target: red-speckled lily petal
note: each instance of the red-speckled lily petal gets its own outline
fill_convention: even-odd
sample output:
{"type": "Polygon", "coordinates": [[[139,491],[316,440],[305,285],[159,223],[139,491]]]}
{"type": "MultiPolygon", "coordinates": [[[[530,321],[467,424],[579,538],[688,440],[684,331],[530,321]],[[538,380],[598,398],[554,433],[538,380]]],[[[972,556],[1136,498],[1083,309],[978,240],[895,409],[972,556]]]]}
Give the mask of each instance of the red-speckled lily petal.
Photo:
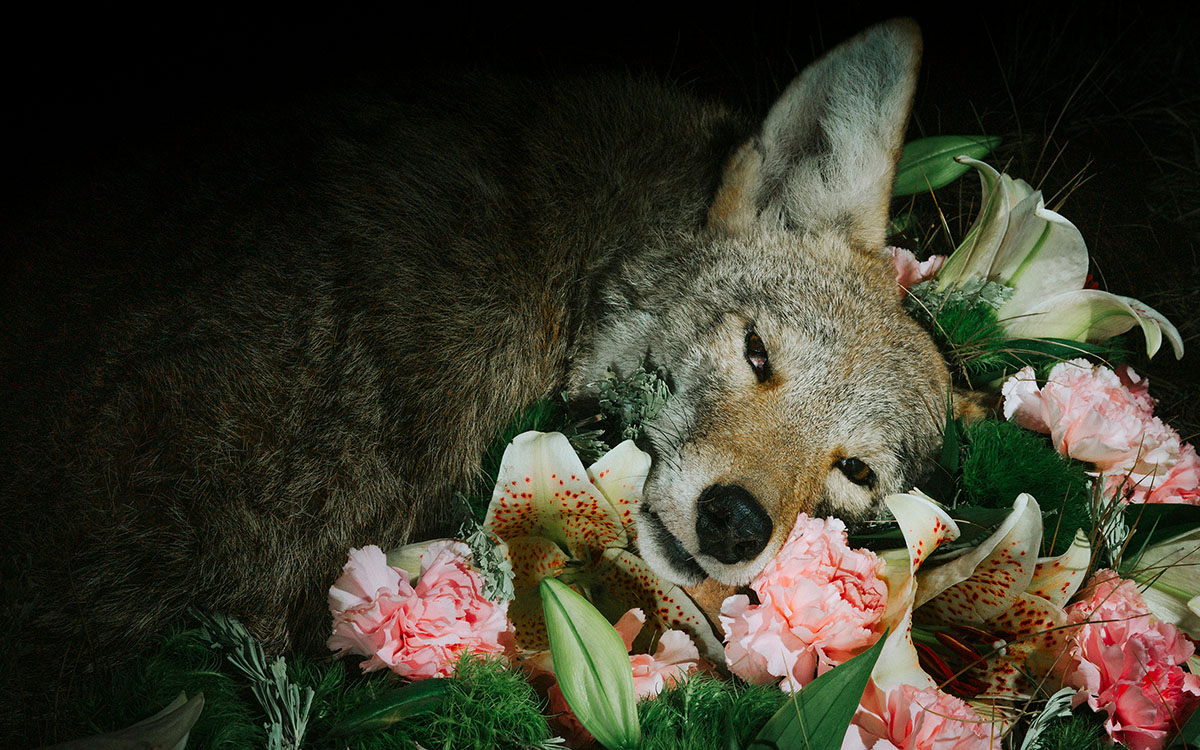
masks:
{"type": "Polygon", "coordinates": [[[1078,530],[1070,548],[1063,555],[1039,559],[1027,590],[1028,593],[1045,599],[1060,607],[1064,606],[1076,592],[1085,579],[1091,556],[1091,548],[1087,535],[1082,530],[1078,530]]]}
{"type": "Polygon", "coordinates": [[[645,481],[651,462],[650,456],[636,447],[633,442],[627,440],[618,445],[602,457],[586,471],[594,484],[610,502],[630,540],[636,538],[634,519],[635,508],[641,501],[645,481]]]}
{"type": "Polygon", "coordinates": [[[625,546],[628,542],[614,507],[593,484],[567,439],[560,433],[527,432],[514,438],[504,453],[497,483],[485,520],[485,528],[505,542],[523,536],[541,536],[553,541],[573,558],[589,563],[597,561],[603,550],[613,546],[625,546]]]}
{"type": "Polygon", "coordinates": [[[612,549],[606,552],[598,575],[604,583],[602,593],[596,596],[598,608],[602,611],[625,612],[632,608],[640,608],[659,632],[671,629],[683,630],[690,636],[704,656],[714,663],[724,663],[723,648],[704,615],[691,599],[677,586],[659,578],[644,560],[625,550],[612,549]]]}
{"type": "Polygon", "coordinates": [[[1067,619],[1061,607],[1039,596],[1025,594],[1010,608],[995,618],[988,627],[989,632],[996,633],[997,641],[980,678],[987,686],[980,697],[1019,695],[1029,691],[1030,686],[1022,683],[1032,678],[1035,683],[1045,676],[1057,660],[1065,659],[1067,632],[1063,627],[1067,619]]]}
{"type": "Polygon", "coordinates": [[[1017,499],[1010,515],[996,532],[975,549],[937,568],[919,573],[916,606],[930,608],[921,614],[926,618],[939,618],[948,623],[983,624],[1002,614],[1024,594],[1032,579],[1042,535],[1040,508],[1032,496],[1022,493],[1017,499]]]}
{"type": "Polygon", "coordinates": [[[942,543],[956,539],[960,532],[958,526],[942,508],[926,495],[914,490],[914,492],[891,495],[883,500],[899,524],[905,539],[907,550],[890,550],[878,554],[884,565],[881,574],[888,586],[888,604],[883,620],[886,627],[895,627],[900,618],[911,611],[917,592],[914,576],[924,560],[942,543]]]}
{"type": "Polygon", "coordinates": [[[882,690],[889,691],[901,685],[907,684],[922,689],[936,687],[935,681],[920,667],[918,655],[911,637],[911,612],[906,611],[889,633],[878,659],[872,671],[872,680],[882,690]]]}
{"type": "Polygon", "coordinates": [[[533,587],[535,596],[537,595],[536,586],[544,577],[557,577],[567,565],[569,558],[555,543],[543,537],[525,536],[508,541],[506,547],[507,557],[512,565],[514,576],[514,588],[519,591],[527,587],[533,587]]]}
{"type": "Polygon", "coordinates": [[[517,589],[515,598],[509,603],[508,614],[514,628],[514,640],[518,654],[526,654],[544,651],[550,647],[546,631],[544,614],[538,585],[533,586],[517,589]]]}

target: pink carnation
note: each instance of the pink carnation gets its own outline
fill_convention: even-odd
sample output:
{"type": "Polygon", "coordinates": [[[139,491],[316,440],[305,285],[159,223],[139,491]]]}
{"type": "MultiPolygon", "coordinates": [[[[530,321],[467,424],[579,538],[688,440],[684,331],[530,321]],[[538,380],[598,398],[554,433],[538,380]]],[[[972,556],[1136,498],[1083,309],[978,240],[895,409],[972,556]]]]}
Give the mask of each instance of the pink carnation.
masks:
{"type": "Polygon", "coordinates": [[[1184,671],[1181,666],[1194,652],[1193,644],[1172,625],[1153,618],[1133,582],[1120,579],[1112,570],[1100,570],[1089,580],[1090,598],[1067,607],[1067,624],[1080,626],[1072,631],[1067,659],[1062,660],[1059,672],[1064,684],[1078,688],[1076,704],[1086,701],[1092,709],[1109,715],[1104,725],[1111,738],[1136,750],[1159,750],[1200,703],[1200,677],[1184,671]]]}
{"type": "Polygon", "coordinates": [[[1142,479],[1139,483],[1126,473],[1113,473],[1104,475],[1107,496],[1121,496],[1134,503],[1167,503],[1200,505],[1200,461],[1195,448],[1191,444],[1183,443],[1180,448],[1179,457],[1167,474],[1142,479]]]}
{"type": "Polygon", "coordinates": [[[987,750],[1000,744],[992,736],[992,727],[962,700],[934,688],[920,689],[904,683],[885,693],[871,682],[843,740],[842,750],[987,750]]]}
{"type": "Polygon", "coordinates": [[[1148,393],[1148,381],[1126,366],[1122,365],[1114,372],[1081,359],[1055,365],[1046,384],[1039,388],[1031,368],[1024,368],[1003,384],[1004,414],[1025,427],[1051,435],[1058,450],[1064,455],[1093,463],[1102,475],[1107,496],[1121,496],[1131,502],[1200,503],[1200,469],[1194,448],[1181,442],[1178,434],[1153,414],[1154,402],[1148,393]]]}
{"type": "Polygon", "coordinates": [[[895,269],[897,282],[903,289],[907,289],[916,284],[934,278],[946,260],[946,256],[933,255],[923,262],[919,262],[911,251],[897,247],[890,246],[886,249],[890,254],[895,269]]]}
{"type": "Polygon", "coordinates": [[[1032,368],[1025,367],[1002,385],[1005,417],[1033,430],[1050,434],[1060,454],[1094,464],[1100,472],[1129,474],[1136,482],[1168,472],[1178,457],[1180,446],[1179,435],[1152,414],[1153,403],[1145,391],[1144,381],[1130,370],[1124,370],[1125,380],[1108,368],[1091,365],[1087,360],[1077,359],[1055,365],[1045,385],[1038,387],[1032,368]]]}
{"type": "Polygon", "coordinates": [[[848,546],[844,523],[837,519],[811,519],[802,512],[781,551],[750,584],[761,602],[754,606],[746,595],[734,595],[724,601],[719,619],[726,635],[725,658],[732,672],[746,680],[762,684],[783,680],[783,688],[796,691],[819,673],[856,655],[880,638],[880,623],[887,601],[887,586],[878,574],[879,560],[870,550],[852,550],[848,546]]]}
{"type": "Polygon", "coordinates": [[[352,549],[342,574],[330,589],[329,600],[334,619],[333,632],[326,645],[341,654],[352,653],[370,657],[361,664],[364,673],[387,666],[399,675],[413,679],[450,675],[459,657],[465,653],[502,653],[501,636],[507,629],[507,603],[495,604],[483,596],[481,576],[468,565],[469,548],[460,542],[446,541],[431,543],[421,556],[421,572],[415,587],[409,585],[407,572],[388,566],[383,552],[373,544],[360,550],[352,549]]]}

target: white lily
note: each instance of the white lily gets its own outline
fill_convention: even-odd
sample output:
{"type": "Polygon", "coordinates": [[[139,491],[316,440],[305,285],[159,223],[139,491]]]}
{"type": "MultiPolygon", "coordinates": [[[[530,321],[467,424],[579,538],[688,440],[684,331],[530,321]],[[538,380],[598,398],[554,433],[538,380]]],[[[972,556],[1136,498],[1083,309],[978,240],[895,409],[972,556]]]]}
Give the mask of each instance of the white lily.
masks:
{"type": "Polygon", "coordinates": [[[513,567],[515,596],[508,609],[519,649],[531,654],[548,648],[539,584],[544,578],[555,577],[582,593],[611,621],[633,608],[641,608],[660,630],[679,629],[686,631],[710,660],[720,660],[723,650],[702,612],[679,587],[661,580],[642,559],[631,552],[636,534],[632,516],[640,500],[651,457],[626,440],[586,469],[564,435],[559,433],[526,432],[514,438],[503,455],[497,483],[483,527],[506,544],[506,554],[513,567]]]}
{"type": "MultiPolygon", "coordinates": [[[[1086,536],[1079,532],[1067,552],[1055,557],[1037,558],[1042,539],[1042,515],[1035,498],[1024,493],[1015,500],[1013,510],[1002,525],[980,545],[941,566],[919,574],[915,620],[937,627],[949,626],[997,639],[985,644],[973,677],[984,697],[1009,697],[1017,695],[1022,674],[1045,675],[1062,652],[1063,638],[1061,629],[1066,623],[1063,607],[1083,582],[1092,553],[1086,536]]],[[[952,635],[947,634],[944,645],[956,645],[952,635]]]]}
{"type": "Polygon", "coordinates": [[[960,531],[954,520],[931,498],[917,490],[887,496],[884,501],[896,520],[905,538],[906,549],[884,551],[879,556],[884,562],[882,575],[888,586],[888,604],[883,620],[890,633],[871,676],[875,685],[886,692],[904,683],[923,689],[937,686],[935,682],[920,666],[917,652],[911,638],[912,611],[919,594],[918,571],[922,564],[941,544],[958,538],[960,531]]]}
{"type": "Polygon", "coordinates": [[[1011,338],[1053,338],[1099,342],[1139,325],[1145,336],[1148,355],[1154,356],[1166,335],[1178,359],[1183,355],[1183,342],[1176,328],[1161,314],[1138,300],[1084,287],[1087,279],[1088,255],[1086,244],[1077,228],[1061,215],[1045,208],[1042,194],[1023,181],[1000,173],[985,163],[962,155],[957,160],[978,170],[982,185],[982,209],[961,244],[944,264],[936,283],[939,290],[979,277],[1013,288],[1012,297],[999,308],[999,322],[1011,338]]]}

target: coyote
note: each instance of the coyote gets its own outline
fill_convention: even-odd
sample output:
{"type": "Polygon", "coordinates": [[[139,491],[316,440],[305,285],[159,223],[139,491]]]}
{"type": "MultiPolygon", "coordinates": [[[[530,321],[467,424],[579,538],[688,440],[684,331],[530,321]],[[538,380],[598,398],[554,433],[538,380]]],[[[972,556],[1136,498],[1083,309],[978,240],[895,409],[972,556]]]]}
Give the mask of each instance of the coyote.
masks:
{"type": "Polygon", "coordinates": [[[821,58],[792,82],[761,124],[649,79],[587,76],[545,83],[484,75],[365,90],[247,118],[207,141],[183,137],[115,180],[67,188],[53,210],[10,230],[4,242],[28,262],[6,283],[3,334],[3,549],[9,557],[6,648],[14,659],[3,695],[6,729],[57,709],[46,693],[69,697],[71,685],[117,666],[190,606],[237,615],[272,650],[319,650],[328,633],[326,592],[352,546],[392,545],[455,528],[452,492],[477,476],[485,445],[525,404],[564,391],[586,398],[609,367],[621,373],[647,360],[668,370],[675,396],[646,430],[653,463],[638,521],[641,554],[669,581],[744,584],[775,554],[800,511],[865,519],[886,493],[911,488],[939,445],[950,385],[944,361],[927,334],[906,316],[884,248],[890,189],[914,89],[921,40],[913,22],[894,21],[869,29],[821,58]]]}

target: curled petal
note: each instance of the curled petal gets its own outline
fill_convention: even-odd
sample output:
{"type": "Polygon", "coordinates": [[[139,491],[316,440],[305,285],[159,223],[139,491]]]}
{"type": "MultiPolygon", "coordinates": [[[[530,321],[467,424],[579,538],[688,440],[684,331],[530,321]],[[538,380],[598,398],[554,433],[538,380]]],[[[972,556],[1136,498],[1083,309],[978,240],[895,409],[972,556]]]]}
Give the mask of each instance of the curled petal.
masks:
{"type": "Polygon", "coordinates": [[[1009,228],[1011,214],[1016,207],[1034,192],[1028,184],[1000,173],[986,163],[961,155],[955,160],[975,168],[980,176],[982,188],[982,209],[963,241],[947,260],[938,276],[938,288],[942,289],[951,284],[964,282],[974,276],[993,280],[993,266],[1009,228]]]}
{"type": "Polygon", "coordinates": [[[911,610],[917,595],[916,574],[924,560],[942,543],[956,539],[961,533],[955,521],[933,499],[915,489],[912,493],[900,493],[887,496],[884,501],[900,527],[905,539],[907,551],[890,551],[879,554],[884,563],[881,574],[888,586],[888,604],[883,619],[884,626],[895,628],[900,617],[911,610]]]}
{"type": "Polygon", "coordinates": [[[1009,301],[1000,311],[1001,324],[1008,335],[1015,338],[1027,337],[1058,338],[1079,341],[1099,342],[1124,332],[1136,325],[1140,326],[1146,339],[1147,355],[1152,356],[1159,350],[1164,334],[1170,343],[1177,359],[1182,357],[1184,348],[1182,339],[1177,329],[1160,313],[1138,300],[1099,290],[1087,289],[1075,289],[1051,296],[1039,298],[1023,298],[1018,306],[1009,301]]]}
{"type": "Polygon", "coordinates": [[[916,606],[932,608],[924,615],[949,622],[977,624],[987,622],[1002,613],[1015,603],[1028,586],[1033,576],[1037,553],[1042,537],[1042,524],[1039,506],[1032,496],[1022,492],[1014,503],[1013,510],[998,530],[977,547],[937,568],[919,574],[916,606]]]}
{"type": "Polygon", "coordinates": [[[1027,590],[1028,593],[1045,599],[1060,607],[1064,606],[1075,593],[1085,579],[1091,556],[1091,547],[1086,533],[1080,528],[1066,552],[1058,556],[1039,559],[1027,590]]]}

